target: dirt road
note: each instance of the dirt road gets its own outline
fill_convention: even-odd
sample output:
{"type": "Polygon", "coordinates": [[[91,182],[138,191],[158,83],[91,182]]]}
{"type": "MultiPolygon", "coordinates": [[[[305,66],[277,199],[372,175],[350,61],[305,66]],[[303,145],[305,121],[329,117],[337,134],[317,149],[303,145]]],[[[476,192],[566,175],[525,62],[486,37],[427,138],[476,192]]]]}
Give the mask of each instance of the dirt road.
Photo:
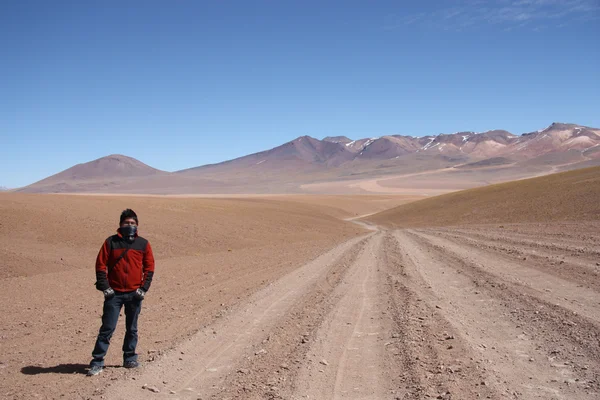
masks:
{"type": "Polygon", "coordinates": [[[329,399],[597,399],[600,388],[600,341],[599,225],[583,224],[526,225],[418,230],[378,231],[345,242],[267,286],[178,346],[137,371],[128,372],[95,395],[110,399],[168,398],[173,399],[329,399]]]}

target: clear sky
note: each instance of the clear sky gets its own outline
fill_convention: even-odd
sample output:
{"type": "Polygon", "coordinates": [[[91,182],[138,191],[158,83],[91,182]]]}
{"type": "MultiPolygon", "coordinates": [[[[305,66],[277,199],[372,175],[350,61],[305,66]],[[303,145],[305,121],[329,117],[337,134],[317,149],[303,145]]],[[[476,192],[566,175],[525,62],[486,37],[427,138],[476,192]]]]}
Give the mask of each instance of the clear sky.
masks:
{"type": "Polygon", "coordinates": [[[321,139],[328,135],[345,135],[353,139],[394,134],[415,135],[505,129],[517,134],[540,129],[556,121],[600,127],[600,0],[327,1],[245,0],[113,1],[0,1],[0,186],[21,187],[75,165],[115,153],[131,156],[159,169],[171,171],[218,162],[274,147],[304,134],[321,139]]]}

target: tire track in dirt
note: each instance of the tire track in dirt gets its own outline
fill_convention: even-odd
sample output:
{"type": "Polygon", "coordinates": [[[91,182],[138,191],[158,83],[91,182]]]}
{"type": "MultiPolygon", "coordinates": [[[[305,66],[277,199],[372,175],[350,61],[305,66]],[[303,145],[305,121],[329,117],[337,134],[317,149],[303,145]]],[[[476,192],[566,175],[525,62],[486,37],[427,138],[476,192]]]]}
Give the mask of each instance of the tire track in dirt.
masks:
{"type": "Polygon", "coordinates": [[[412,287],[425,284],[417,277],[409,278],[404,270],[404,263],[398,243],[389,232],[381,232],[372,238],[332,297],[340,299],[317,331],[317,336],[294,386],[294,399],[306,398],[319,399],[410,399],[437,398],[442,399],[483,397],[493,399],[502,398],[490,384],[486,374],[473,359],[472,351],[460,337],[458,331],[442,316],[434,305],[424,301],[412,287]]]}
{"type": "Polygon", "coordinates": [[[378,289],[378,265],[381,254],[382,233],[378,233],[369,240],[367,245],[332,295],[339,300],[332,311],[323,322],[317,331],[315,340],[311,347],[306,360],[299,374],[295,385],[293,398],[328,399],[382,399],[390,396],[391,386],[383,356],[384,348],[383,337],[386,331],[385,322],[381,316],[382,296],[378,289]]]}
{"type": "Polygon", "coordinates": [[[307,291],[266,336],[260,344],[253,347],[253,351],[236,367],[235,373],[230,374],[223,383],[222,389],[210,398],[217,400],[234,398],[255,399],[292,399],[292,387],[302,364],[305,362],[310,343],[314,342],[316,331],[327,314],[339,299],[331,295],[346,275],[349,268],[364,249],[368,239],[364,239],[341,257],[311,289],[307,291]]]}
{"type": "Polygon", "coordinates": [[[491,254],[487,251],[470,247],[466,248],[464,244],[460,244],[448,239],[442,238],[422,232],[409,231],[427,241],[433,249],[437,249],[449,254],[465,263],[469,263],[477,267],[481,274],[486,274],[490,279],[504,282],[508,285],[518,285],[517,291],[526,293],[551,305],[558,304],[565,309],[589,319],[589,321],[600,327],[600,294],[597,292],[535,268],[531,268],[528,264],[517,263],[498,254],[491,254]]]}
{"type": "Polygon", "coordinates": [[[480,369],[474,359],[475,354],[461,338],[458,330],[441,314],[436,301],[426,301],[432,294],[420,275],[407,273],[409,261],[402,255],[405,249],[401,248],[393,235],[388,233],[385,238],[384,260],[386,284],[385,293],[389,293],[389,310],[394,323],[394,329],[390,339],[385,345],[387,363],[397,374],[393,379],[395,384],[394,399],[409,400],[427,398],[452,399],[469,399],[482,398],[497,399],[501,398],[488,384],[482,385],[481,382],[489,382],[486,373],[480,369]],[[427,296],[419,295],[426,292],[427,296]]]}
{"type": "Polygon", "coordinates": [[[464,229],[439,229],[434,231],[444,232],[466,236],[474,240],[479,240],[500,243],[504,245],[513,245],[522,248],[537,249],[541,249],[546,251],[552,255],[559,254],[559,255],[572,254],[588,255],[592,258],[600,256],[600,249],[596,247],[581,245],[581,242],[575,243],[575,240],[563,238],[547,238],[540,236],[533,238],[522,234],[518,235],[511,232],[507,232],[502,235],[501,232],[490,230],[484,232],[464,229]]]}
{"type": "MultiPolygon", "coordinates": [[[[442,311],[470,344],[480,354],[479,365],[493,376],[492,385],[509,398],[544,399],[595,399],[599,389],[600,351],[597,347],[599,336],[597,327],[590,320],[535,296],[538,292],[530,292],[521,285],[488,272],[481,264],[470,261],[471,256],[459,255],[436,243],[436,239],[421,232],[402,232],[396,234],[398,241],[406,251],[416,274],[420,274],[431,287],[431,300],[442,302],[442,311]]],[[[487,259],[486,264],[496,262],[496,258],[487,259]]]]}
{"type": "Polygon", "coordinates": [[[600,256],[600,247],[598,245],[600,238],[594,238],[595,243],[590,243],[584,244],[580,240],[562,237],[560,238],[547,238],[541,235],[532,238],[530,235],[517,234],[491,229],[484,231],[464,229],[447,229],[430,229],[427,231],[432,231],[466,237],[473,240],[504,246],[510,246],[531,251],[542,251],[551,256],[564,258],[570,256],[575,261],[588,262],[600,256]]]}
{"type": "Polygon", "coordinates": [[[565,253],[590,253],[594,255],[600,255],[598,244],[600,240],[599,224],[580,223],[575,226],[569,224],[562,226],[556,224],[528,224],[524,225],[520,224],[493,225],[466,227],[451,227],[426,229],[430,231],[453,232],[464,234],[477,238],[495,240],[505,244],[542,248],[559,251],[565,253]],[[554,230],[554,232],[547,232],[547,230],[554,230]],[[530,226],[534,225],[535,230],[530,226]]]}
{"type": "Polygon", "coordinates": [[[145,399],[149,397],[149,391],[142,388],[143,383],[156,387],[161,392],[151,395],[155,398],[163,397],[182,399],[192,399],[205,398],[222,389],[221,384],[247,354],[251,352],[254,346],[264,340],[266,335],[297,301],[326,274],[330,267],[334,265],[363,240],[364,236],[345,242],[251,296],[247,303],[231,311],[215,323],[208,326],[171,351],[165,354],[154,363],[146,365],[135,380],[121,382],[117,385],[108,387],[105,392],[106,398],[115,399],[145,399]]]}
{"type": "Polygon", "coordinates": [[[518,263],[575,283],[600,291],[600,266],[596,265],[600,251],[593,248],[569,246],[543,242],[539,240],[519,240],[501,237],[491,234],[483,234],[479,232],[468,232],[453,230],[435,230],[430,231],[462,245],[468,245],[475,248],[480,248],[496,253],[503,258],[510,257],[513,262],[517,259],[518,263]]]}

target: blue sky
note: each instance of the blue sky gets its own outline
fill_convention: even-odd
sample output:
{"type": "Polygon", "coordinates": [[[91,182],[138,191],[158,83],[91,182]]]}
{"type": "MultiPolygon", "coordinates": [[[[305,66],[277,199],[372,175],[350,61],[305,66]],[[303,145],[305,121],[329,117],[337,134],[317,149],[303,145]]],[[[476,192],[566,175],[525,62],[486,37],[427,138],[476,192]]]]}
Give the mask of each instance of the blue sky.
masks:
{"type": "Polygon", "coordinates": [[[75,165],[114,153],[132,156],[156,168],[172,171],[226,160],[274,147],[304,134],[319,138],[329,135],[345,135],[353,139],[393,134],[422,135],[471,130],[506,129],[517,134],[540,129],[556,121],[600,127],[600,45],[600,4],[599,0],[395,1],[128,1],[1,1],[0,5],[0,186],[21,187],[75,165]]]}

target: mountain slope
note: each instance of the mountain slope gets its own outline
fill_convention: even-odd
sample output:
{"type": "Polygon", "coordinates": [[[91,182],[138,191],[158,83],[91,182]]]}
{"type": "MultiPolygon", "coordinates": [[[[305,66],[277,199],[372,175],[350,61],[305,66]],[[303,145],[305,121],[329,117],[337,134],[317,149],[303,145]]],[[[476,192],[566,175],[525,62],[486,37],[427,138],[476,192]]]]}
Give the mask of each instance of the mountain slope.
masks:
{"type": "Polygon", "coordinates": [[[535,132],[524,134],[514,143],[514,148],[511,154],[516,154],[526,156],[540,156],[549,152],[576,150],[582,152],[600,144],[600,130],[583,126],[572,124],[554,123],[545,129],[535,132]]]}
{"type": "MultiPolygon", "coordinates": [[[[161,175],[167,175],[170,173],[153,168],[136,159],[122,155],[114,154],[85,163],[78,164],[61,172],[27,186],[18,190],[22,192],[62,192],[72,190],[77,191],[78,186],[84,191],[91,181],[121,181],[133,178],[142,178],[161,175]]],[[[110,185],[117,183],[111,182],[110,185]]]]}
{"type": "Polygon", "coordinates": [[[415,152],[420,148],[419,143],[415,138],[403,136],[385,136],[380,138],[372,139],[368,142],[364,143],[362,148],[356,157],[359,159],[391,159],[415,152]]]}
{"type": "Polygon", "coordinates": [[[217,170],[228,171],[252,168],[262,171],[269,169],[282,171],[303,169],[310,170],[338,166],[353,158],[353,153],[343,144],[337,142],[323,141],[307,136],[303,136],[269,150],[242,157],[225,162],[176,171],[177,174],[211,174],[217,170]]]}
{"type": "Polygon", "coordinates": [[[475,223],[510,223],[547,221],[559,221],[600,220],[600,167],[594,167],[494,185],[451,193],[403,205],[365,218],[365,220],[386,226],[406,227],[442,226],[475,223]]]}
{"type": "Polygon", "coordinates": [[[324,138],[323,137],[323,141],[327,141],[328,142],[345,144],[351,142],[352,140],[345,136],[328,136],[324,138]]]}
{"type": "MultiPolygon", "coordinates": [[[[29,192],[191,193],[296,193],[304,191],[307,184],[338,182],[353,194],[365,186],[357,182],[345,184],[350,180],[375,179],[382,177],[398,177],[394,182],[388,180],[386,184],[400,185],[404,188],[426,187],[433,188],[434,182],[454,180],[456,189],[460,189],[579,168],[600,165],[600,130],[573,124],[554,123],[546,129],[518,136],[504,130],[495,130],[481,133],[467,132],[420,137],[396,135],[351,140],[345,136],[329,136],[322,140],[307,136],[302,136],[274,148],[220,163],[195,167],[170,173],[158,170],[132,158],[121,155],[113,155],[72,167],[19,190],[29,192]],[[408,181],[404,178],[412,174],[423,174],[408,181]]],[[[376,183],[372,183],[369,190],[388,190],[376,183]]]]}

